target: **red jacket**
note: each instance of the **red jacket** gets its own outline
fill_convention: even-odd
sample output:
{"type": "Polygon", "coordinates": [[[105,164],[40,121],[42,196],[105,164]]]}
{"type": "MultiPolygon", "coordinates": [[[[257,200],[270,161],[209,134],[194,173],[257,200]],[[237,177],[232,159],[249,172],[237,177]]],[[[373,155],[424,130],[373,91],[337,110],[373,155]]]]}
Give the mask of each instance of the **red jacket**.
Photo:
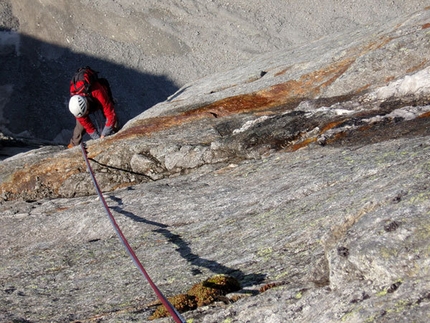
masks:
{"type": "MultiPolygon", "coordinates": [[[[91,96],[88,100],[89,106],[89,113],[93,113],[97,110],[101,109],[106,119],[105,127],[113,127],[116,123],[117,119],[116,114],[114,108],[114,104],[110,98],[107,89],[102,85],[98,82],[91,85],[91,96]]],[[[97,130],[90,118],[88,114],[85,116],[76,118],[79,122],[84,128],[88,134],[92,134],[97,130]]]]}

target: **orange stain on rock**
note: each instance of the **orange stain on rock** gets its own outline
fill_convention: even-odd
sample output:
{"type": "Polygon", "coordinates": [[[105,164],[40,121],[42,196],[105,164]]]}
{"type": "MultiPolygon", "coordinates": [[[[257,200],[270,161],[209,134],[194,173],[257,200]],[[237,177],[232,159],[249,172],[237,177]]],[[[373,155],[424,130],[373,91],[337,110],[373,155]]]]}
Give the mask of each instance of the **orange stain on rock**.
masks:
{"type": "Polygon", "coordinates": [[[306,147],[312,143],[313,143],[318,139],[315,137],[310,137],[312,138],[307,138],[304,140],[294,144],[287,148],[287,151],[293,152],[305,147],[306,147]]]}
{"type": "Polygon", "coordinates": [[[316,71],[303,75],[297,80],[291,80],[287,82],[274,85],[266,89],[252,93],[230,97],[218,101],[198,108],[173,115],[143,119],[135,122],[132,127],[122,131],[115,136],[112,140],[119,140],[142,136],[149,136],[152,132],[156,132],[186,123],[215,116],[220,117],[243,113],[257,113],[263,111],[269,111],[274,108],[298,102],[304,99],[313,98],[320,94],[344,73],[355,60],[354,58],[348,57],[316,71]]]}
{"type": "MultiPolygon", "coordinates": [[[[207,118],[222,117],[235,114],[248,113],[259,114],[263,112],[269,114],[276,110],[281,109],[285,110],[294,109],[301,100],[308,99],[313,99],[325,92],[323,91],[341,77],[355,61],[359,57],[372,50],[380,48],[389,42],[391,38],[385,37],[364,46],[352,48],[346,51],[344,58],[312,72],[304,74],[297,79],[274,85],[268,88],[253,93],[229,97],[222,100],[186,111],[170,115],[151,118],[135,121],[131,127],[123,130],[114,136],[105,139],[96,145],[90,145],[89,149],[90,157],[95,157],[102,151],[113,147],[117,141],[149,136],[153,133],[207,118]]],[[[81,157],[71,155],[67,157],[45,160],[25,168],[25,171],[17,171],[0,185],[0,192],[15,196],[29,196],[34,189],[40,184],[48,186],[52,192],[56,193],[71,175],[86,171],[81,157]],[[69,171],[64,171],[65,167],[69,171]]],[[[312,142],[316,139],[309,138],[293,146],[295,150],[312,142]]],[[[324,127],[323,132],[337,125],[337,121],[324,127]]],[[[287,72],[288,68],[276,74],[280,75],[287,72]]]]}
{"type": "Polygon", "coordinates": [[[419,71],[423,69],[423,67],[425,67],[428,62],[427,58],[426,60],[425,58],[422,62],[416,65],[411,67],[406,70],[406,73],[413,73],[419,71]]]}
{"type": "Polygon", "coordinates": [[[370,88],[371,84],[366,84],[354,91],[355,94],[358,94],[363,92],[370,88]]]}
{"type": "Polygon", "coordinates": [[[338,120],[331,122],[330,122],[321,127],[321,129],[320,133],[322,134],[331,129],[335,128],[341,124],[345,122],[346,119],[340,119],[342,120],[338,120]]]}
{"type": "Polygon", "coordinates": [[[306,147],[311,144],[316,142],[318,138],[318,136],[323,134],[329,130],[335,128],[344,122],[345,122],[345,119],[341,119],[336,121],[330,122],[320,127],[320,130],[317,136],[310,137],[303,139],[305,140],[300,140],[287,147],[286,150],[287,151],[293,152],[305,147],[306,147]]]}
{"type": "MultiPolygon", "coordinates": [[[[293,109],[302,100],[315,98],[347,71],[350,66],[355,62],[356,58],[370,51],[381,48],[392,40],[390,37],[382,37],[377,41],[371,42],[363,46],[355,47],[346,51],[345,58],[335,62],[320,69],[303,75],[298,79],[274,85],[266,89],[252,93],[225,98],[216,102],[190,110],[172,115],[150,118],[137,121],[129,128],[120,132],[113,139],[104,141],[108,146],[113,141],[134,138],[144,136],[150,136],[152,133],[164,130],[187,123],[207,118],[220,117],[228,116],[233,114],[248,113],[260,114],[263,111],[270,114],[272,110],[280,107],[293,109]]],[[[285,72],[290,68],[287,68],[276,75],[279,75],[285,72]]],[[[369,87],[366,83],[360,91],[369,87]]]]}
{"type": "Polygon", "coordinates": [[[291,67],[287,67],[282,70],[278,72],[274,75],[275,77],[283,75],[289,70],[291,69],[291,67]]]}
{"type": "Polygon", "coordinates": [[[385,82],[388,83],[394,80],[396,78],[393,76],[389,76],[385,78],[385,82]]]}
{"type": "Polygon", "coordinates": [[[429,118],[430,116],[430,112],[426,112],[418,116],[418,118],[429,118]]]}
{"type": "Polygon", "coordinates": [[[38,190],[49,189],[54,195],[58,194],[58,190],[66,179],[75,174],[80,173],[83,168],[85,170],[83,163],[80,162],[79,158],[65,158],[47,159],[36,164],[28,165],[10,175],[8,179],[2,182],[0,186],[0,195],[13,197],[18,195],[21,196],[31,196],[38,193],[38,190]]]}

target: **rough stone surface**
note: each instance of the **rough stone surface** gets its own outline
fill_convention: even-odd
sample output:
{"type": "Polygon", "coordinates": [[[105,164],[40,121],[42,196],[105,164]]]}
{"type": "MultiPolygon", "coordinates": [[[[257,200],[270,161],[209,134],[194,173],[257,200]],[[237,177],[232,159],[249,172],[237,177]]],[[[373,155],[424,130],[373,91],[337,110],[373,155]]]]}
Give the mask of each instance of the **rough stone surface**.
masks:
{"type": "MultiPolygon", "coordinates": [[[[186,85],[168,99],[129,121],[117,135],[86,143],[91,163],[111,211],[151,277],[167,297],[183,294],[193,286],[217,274],[231,275],[240,282],[242,290],[183,314],[189,322],[428,322],[430,313],[429,243],[430,239],[429,158],[430,153],[429,52],[430,9],[423,10],[388,21],[383,26],[360,28],[290,49],[264,54],[228,72],[215,74],[186,85]]],[[[114,322],[147,321],[159,305],[153,292],[133,264],[117,238],[96,195],[78,147],[66,150],[61,146],[46,146],[4,159],[0,165],[1,286],[0,322],[114,322]]],[[[171,318],[161,318],[155,322],[172,322],[171,318]]]]}
{"type": "MultiPolygon", "coordinates": [[[[263,9],[260,1],[252,0],[221,1],[171,0],[166,1],[104,0],[2,0],[0,4],[0,56],[2,63],[0,70],[0,129],[4,134],[25,137],[33,137],[67,145],[75,121],[67,110],[69,81],[77,67],[89,65],[96,69],[111,82],[116,99],[120,121],[124,123],[161,101],[165,100],[180,88],[201,78],[239,66],[258,55],[276,50],[288,50],[340,32],[365,29],[420,10],[429,5],[428,0],[414,0],[402,1],[380,0],[377,4],[372,0],[356,1],[352,3],[336,0],[304,0],[299,2],[279,0],[266,1],[263,9]],[[50,122],[45,122],[48,113],[50,122]]],[[[261,71],[257,70],[255,75],[248,75],[250,79],[258,76],[261,71]]]]}
{"type": "MultiPolygon", "coordinates": [[[[233,275],[241,281],[245,298],[229,306],[220,305],[186,313],[185,317],[204,322],[221,322],[229,318],[235,322],[264,321],[271,317],[274,322],[293,320],[300,322],[362,321],[383,318],[396,321],[403,318],[424,322],[429,313],[428,250],[429,221],[428,176],[429,136],[413,139],[401,139],[358,147],[304,149],[293,153],[277,153],[261,160],[244,162],[216,170],[202,169],[187,175],[131,187],[106,194],[107,201],[128,239],[159,288],[169,296],[182,293],[192,285],[216,273],[233,275]],[[274,282],[286,283],[256,296],[261,285],[274,282]]],[[[146,318],[154,309],[147,305],[156,299],[126,254],[114,234],[98,200],[93,197],[84,198],[5,202],[2,206],[2,231],[11,234],[2,236],[2,277],[4,320],[23,318],[31,322],[86,320],[96,316],[107,322],[146,318]]]]}

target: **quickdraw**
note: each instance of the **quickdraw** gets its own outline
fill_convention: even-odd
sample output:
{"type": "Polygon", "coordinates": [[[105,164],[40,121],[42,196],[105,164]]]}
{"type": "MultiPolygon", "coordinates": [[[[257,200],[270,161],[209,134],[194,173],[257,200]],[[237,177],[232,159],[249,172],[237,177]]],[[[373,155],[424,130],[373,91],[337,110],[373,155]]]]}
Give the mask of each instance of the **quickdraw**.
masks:
{"type": "Polygon", "coordinates": [[[134,263],[145,278],[161,302],[169,312],[174,320],[178,323],[186,323],[186,321],[162,293],[155,284],[150,277],[137,257],[115,220],[103,196],[92,169],[88,158],[85,146],[82,142],[80,145],[84,159],[86,163],[87,167],[95,188],[100,199],[104,207],[108,217],[116,233],[129,254],[132,259],[134,263]]]}

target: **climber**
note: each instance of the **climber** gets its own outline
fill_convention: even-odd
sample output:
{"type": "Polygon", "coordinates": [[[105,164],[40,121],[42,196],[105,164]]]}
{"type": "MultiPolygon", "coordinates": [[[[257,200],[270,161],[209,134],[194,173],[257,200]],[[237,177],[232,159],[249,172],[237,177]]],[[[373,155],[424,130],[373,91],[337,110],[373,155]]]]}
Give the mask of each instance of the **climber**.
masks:
{"type": "Polygon", "coordinates": [[[78,69],[70,83],[70,93],[71,97],[69,101],[69,109],[76,119],[76,125],[74,129],[72,137],[68,146],[70,148],[80,144],[85,133],[87,133],[94,140],[114,134],[117,130],[117,118],[114,106],[114,102],[109,83],[106,78],[99,78],[96,72],[87,66],[83,68],[78,69]],[[103,130],[94,125],[94,114],[100,110],[105,120],[103,130]]]}

